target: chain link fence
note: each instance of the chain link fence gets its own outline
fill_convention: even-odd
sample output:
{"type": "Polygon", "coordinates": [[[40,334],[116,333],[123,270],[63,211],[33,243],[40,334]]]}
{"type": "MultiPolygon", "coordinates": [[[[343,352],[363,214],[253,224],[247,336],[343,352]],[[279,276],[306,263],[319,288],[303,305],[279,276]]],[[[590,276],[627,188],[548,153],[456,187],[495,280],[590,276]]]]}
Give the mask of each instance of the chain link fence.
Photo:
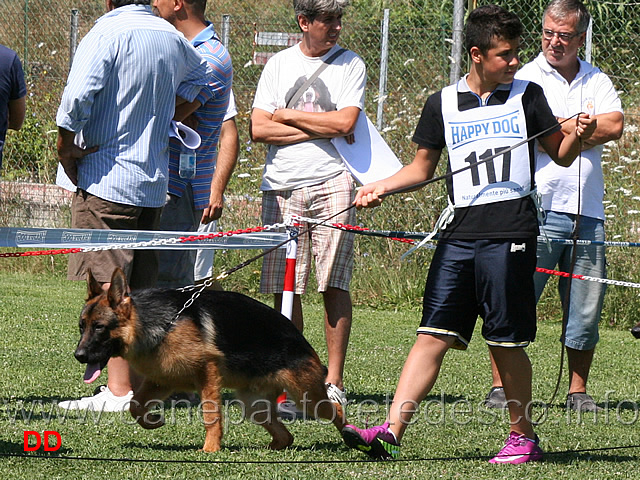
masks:
{"type": "MultiPolygon", "coordinates": [[[[21,131],[8,133],[0,181],[0,226],[64,226],[69,220],[68,207],[69,195],[53,186],[57,162],[55,148],[56,132],[55,115],[72,56],[74,42],[80,40],[104,11],[104,1],[3,0],[0,27],[0,42],[17,51],[23,62],[28,87],[27,118],[21,131]]],[[[414,147],[410,139],[427,96],[450,82],[454,0],[354,0],[345,16],[340,44],[361,54],[368,67],[367,114],[380,128],[387,142],[405,163],[413,157],[414,147]],[[388,39],[388,52],[381,51],[385,34],[388,39]]],[[[248,135],[248,122],[253,95],[262,67],[252,63],[255,31],[298,32],[290,0],[272,0],[268,2],[253,2],[238,0],[210,1],[208,16],[228,46],[234,62],[234,88],[239,108],[238,123],[243,147],[235,181],[230,186],[231,193],[257,195],[260,172],[264,157],[264,146],[251,144],[248,135]]],[[[634,124],[638,111],[640,25],[636,20],[640,14],[640,2],[620,1],[585,1],[593,17],[591,60],[611,77],[623,100],[628,124],[634,124]]],[[[522,62],[530,61],[539,52],[540,44],[541,16],[547,0],[531,0],[527,2],[510,2],[507,6],[521,17],[526,27],[523,39],[522,62]]],[[[465,0],[466,11],[475,6],[490,3],[465,0]]]]}

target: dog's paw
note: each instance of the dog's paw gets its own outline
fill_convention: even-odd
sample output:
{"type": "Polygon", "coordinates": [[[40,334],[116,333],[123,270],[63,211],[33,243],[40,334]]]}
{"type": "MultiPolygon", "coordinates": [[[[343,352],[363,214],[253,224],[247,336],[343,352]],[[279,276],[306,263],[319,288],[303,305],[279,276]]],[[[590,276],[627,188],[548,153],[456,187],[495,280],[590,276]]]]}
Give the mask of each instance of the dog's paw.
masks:
{"type": "Polygon", "coordinates": [[[210,453],[214,453],[220,450],[221,448],[219,444],[217,445],[213,444],[211,445],[205,444],[202,448],[197,451],[201,452],[210,453]]]}
{"type": "Polygon", "coordinates": [[[274,450],[280,450],[288,447],[293,444],[294,438],[288,431],[288,436],[284,436],[281,438],[273,438],[272,442],[268,446],[268,448],[274,450]]]}

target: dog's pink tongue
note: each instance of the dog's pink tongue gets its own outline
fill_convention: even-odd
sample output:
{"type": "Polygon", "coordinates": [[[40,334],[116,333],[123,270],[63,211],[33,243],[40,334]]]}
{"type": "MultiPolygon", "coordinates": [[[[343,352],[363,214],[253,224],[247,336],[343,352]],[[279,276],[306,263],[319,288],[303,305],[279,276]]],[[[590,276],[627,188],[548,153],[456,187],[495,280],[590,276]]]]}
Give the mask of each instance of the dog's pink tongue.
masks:
{"type": "Polygon", "coordinates": [[[84,378],[85,383],[89,384],[95,381],[101,374],[101,370],[99,364],[88,364],[85,371],[84,378]]]}

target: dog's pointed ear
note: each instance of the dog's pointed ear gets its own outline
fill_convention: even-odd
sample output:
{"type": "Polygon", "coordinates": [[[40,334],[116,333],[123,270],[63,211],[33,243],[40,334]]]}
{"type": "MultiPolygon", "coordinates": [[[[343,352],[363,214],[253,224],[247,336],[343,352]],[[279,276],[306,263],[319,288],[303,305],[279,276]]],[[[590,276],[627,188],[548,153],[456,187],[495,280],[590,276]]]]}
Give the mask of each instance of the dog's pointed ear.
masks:
{"type": "Polygon", "coordinates": [[[87,301],[91,299],[100,295],[103,291],[101,284],[94,278],[92,274],[90,269],[87,269],[86,278],[87,276],[87,295],[88,293],[87,301]]]}
{"type": "Polygon", "coordinates": [[[115,308],[122,303],[125,298],[128,297],[128,285],[126,276],[121,268],[117,268],[112,274],[111,283],[108,292],[108,298],[111,308],[115,308]]]}

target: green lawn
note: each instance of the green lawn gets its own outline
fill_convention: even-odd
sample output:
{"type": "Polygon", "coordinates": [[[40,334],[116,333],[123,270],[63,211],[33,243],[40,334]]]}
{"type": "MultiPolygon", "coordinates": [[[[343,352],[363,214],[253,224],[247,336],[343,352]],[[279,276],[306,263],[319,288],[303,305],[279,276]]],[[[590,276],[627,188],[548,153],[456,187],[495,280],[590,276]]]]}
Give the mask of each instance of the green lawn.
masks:
{"type": "MultiPolygon", "coordinates": [[[[55,401],[90,394],[93,387],[82,384],[83,367],[72,358],[77,338],[77,317],[85,295],[85,284],[68,282],[50,274],[2,273],[0,279],[0,467],[1,478],[244,478],[400,478],[547,479],[557,477],[576,479],[638,478],[637,464],[640,453],[640,430],[638,426],[637,351],[640,345],[628,332],[603,326],[590,381],[590,392],[600,404],[609,399],[606,413],[577,415],[564,410],[565,380],[557,399],[546,411],[536,408],[536,417],[543,415],[537,429],[547,455],[544,462],[517,466],[488,464],[485,459],[498,451],[508,431],[504,414],[479,407],[491,381],[486,349],[478,333],[467,352],[450,351],[436,386],[404,438],[401,461],[376,463],[345,447],[333,426],[297,421],[290,428],[295,437],[294,447],[275,453],[264,448],[270,439],[263,429],[240,420],[237,409],[230,409],[222,451],[212,455],[199,452],[205,434],[196,409],[166,409],[167,426],[153,431],[142,430],[128,415],[65,413],[55,408],[55,401]],[[25,430],[60,432],[63,447],[57,452],[23,456],[23,435],[25,430]]],[[[399,373],[413,340],[420,313],[357,308],[345,379],[351,401],[349,417],[354,424],[377,423],[384,417],[385,401],[392,395],[399,373]]],[[[528,349],[534,365],[534,398],[547,402],[553,391],[559,367],[559,324],[540,321],[538,341],[528,349]]],[[[314,304],[305,309],[308,338],[324,359],[326,355],[320,323],[321,309],[314,304]]]]}

